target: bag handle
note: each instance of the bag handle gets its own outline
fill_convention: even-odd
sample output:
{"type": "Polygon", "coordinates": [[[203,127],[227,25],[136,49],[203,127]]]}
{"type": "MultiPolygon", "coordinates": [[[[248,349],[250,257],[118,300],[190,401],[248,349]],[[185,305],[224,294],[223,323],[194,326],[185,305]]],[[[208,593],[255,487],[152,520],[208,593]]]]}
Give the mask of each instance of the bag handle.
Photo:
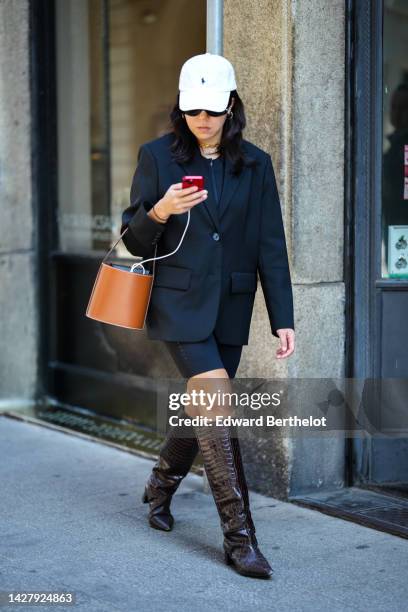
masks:
{"type": "MultiPolygon", "coordinates": [[[[188,215],[187,222],[182,235],[179,243],[175,250],[168,254],[156,257],[157,249],[157,242],[155,248],[155,256],[152,258],[145,259],[140,262],[134,263],[131,267],[130,271],[133,272],[135,267],[141,266],[143,270],[142,275],[147,273],[143,265],[145,263],[149,261],[153,261],[153,269],[152,274],[154,277],[155,269],[155,260],[167,257],[173,254],[178,250],[181,245],[188,227],[190,220],[190,209],[187,211],[188,215]]],[[[119,237],[117,241],[113,245],[104,257],[102,261],[103,263],[109,255],[113,250],[126,232],[130,228],[126,226],[126,228],[119,237]]]]}

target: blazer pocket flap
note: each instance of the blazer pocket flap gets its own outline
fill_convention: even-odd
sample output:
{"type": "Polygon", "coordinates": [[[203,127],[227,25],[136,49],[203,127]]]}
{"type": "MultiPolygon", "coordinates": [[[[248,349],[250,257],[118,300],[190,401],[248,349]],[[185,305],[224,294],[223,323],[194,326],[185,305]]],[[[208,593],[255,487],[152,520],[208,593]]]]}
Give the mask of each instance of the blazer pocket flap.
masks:
{"type": "Polygon", "coordinates": [[[155,277],[153,287],[165,287],[173,289],[186,290],[190,287],[192,269],[160,264],[156,264],[155,277]]]}
{"type": "Polygon", "coordinates": [[[256,272],[231,272],[231,293],[249,293],[257,291],[257,276],[256,272]]]}

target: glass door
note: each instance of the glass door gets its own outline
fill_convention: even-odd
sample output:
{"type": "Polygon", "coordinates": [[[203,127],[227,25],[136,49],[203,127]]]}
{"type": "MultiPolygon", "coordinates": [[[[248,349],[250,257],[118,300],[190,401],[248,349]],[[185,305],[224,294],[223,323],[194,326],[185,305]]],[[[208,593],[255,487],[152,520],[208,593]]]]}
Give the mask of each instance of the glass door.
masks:
{"type": "Polygon", "coordinates": [[[408,0],[377,0],[361,11],[360,33],[367,39],[356,43],[361,46],[357,63],[357,94],[358,101],[356,130],[359,152],[356,176],[355,284],[354,289],[357,316],[354,321],[355,376],[366,380],[363,406],[379,434],[354,440],[353,482],[388,489],[402,495],[408,495],[408,227],[408,0]],[[370,23],[363,21],[372,11],[370,23]]]}
{"type": "MultiPolygon", "coordinates": [[[[130,0],[57,0],[55,4],[57,153],[57,200],[55,204],[56,247],[49,254],[51,278],[49,289],[50,316],[49,325],[49,392],[56,402],[69,406],[91,410],[101,415],[130,419],[146,425],[155,425],[154,380],[159,376],[177,376],[177,372],[159,343],[148,341],[144,331],[127,330],[93,321],[84,314],[101,259],[119,236],[122,211],[128,206],[131,180],[136,166],[138,149],[142,143],[169,131],[169,113],[176,100],[180,67],[189,56],[206,52],[206,1],[200,0],[193,3],[183,0],[156,0],[149,2],[130,0]]],[[[123,244],[119,243],[116,256],[133,261],[123,244]]]]}

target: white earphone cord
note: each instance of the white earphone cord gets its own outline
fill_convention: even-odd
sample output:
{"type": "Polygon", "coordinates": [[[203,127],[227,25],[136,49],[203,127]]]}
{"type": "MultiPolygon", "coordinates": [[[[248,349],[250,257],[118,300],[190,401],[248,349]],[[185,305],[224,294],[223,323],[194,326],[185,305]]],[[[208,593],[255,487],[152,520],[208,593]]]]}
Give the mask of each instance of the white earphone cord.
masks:
{"type": "Polygon", "coordinates": [[[151,261],[167,257],[175,253],[179,248],[180,247],[189,224],[190,220],[190,209],[186,212],[188,212],[188,217],[187,222],[179,243],[176,249],[170,253],[157,257],[150,258],[145,260],[143,260],[132,265],[130,271],[133,272],[135,267],[141,266],[143,270],[143,275],[147,272],[142,264],[151,261]]]}

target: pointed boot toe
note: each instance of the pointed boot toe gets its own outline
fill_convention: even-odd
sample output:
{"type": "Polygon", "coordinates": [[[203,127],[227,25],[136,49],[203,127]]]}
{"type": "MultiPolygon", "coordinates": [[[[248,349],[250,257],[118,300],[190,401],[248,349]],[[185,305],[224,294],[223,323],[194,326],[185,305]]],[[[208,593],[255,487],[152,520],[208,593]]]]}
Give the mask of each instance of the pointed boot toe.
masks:
{"type": "Polygon", "coordinates": [[[149,523],[151,527],[164,531],[171,531],[174,523],[174,517],[169,513],[167,514],[154,514],[149,517],[149,523]]]}
{"type": "Polygon", "coordinates": [[[250,545],[241,546],[239,549],[234,549],[230,552],[224,547],[225,562],[229,565],[233,565],[235,570],[242,575],[249,577],[262,578],[269,578],[273,575],[273,570],[269,563],[258,548],[258,547],[250,545]]]}
{"type": "Polygon", "coordinates": [[[169,500],[167,496],[155,497],[149,496],[149,490],[147,485],[142,497],[142,503],[150,503],[149,518],[149,525],[154,528],[165,531],[171,531],[174,524],[174,518],[171,513],[169,507],[169,500]]]}

